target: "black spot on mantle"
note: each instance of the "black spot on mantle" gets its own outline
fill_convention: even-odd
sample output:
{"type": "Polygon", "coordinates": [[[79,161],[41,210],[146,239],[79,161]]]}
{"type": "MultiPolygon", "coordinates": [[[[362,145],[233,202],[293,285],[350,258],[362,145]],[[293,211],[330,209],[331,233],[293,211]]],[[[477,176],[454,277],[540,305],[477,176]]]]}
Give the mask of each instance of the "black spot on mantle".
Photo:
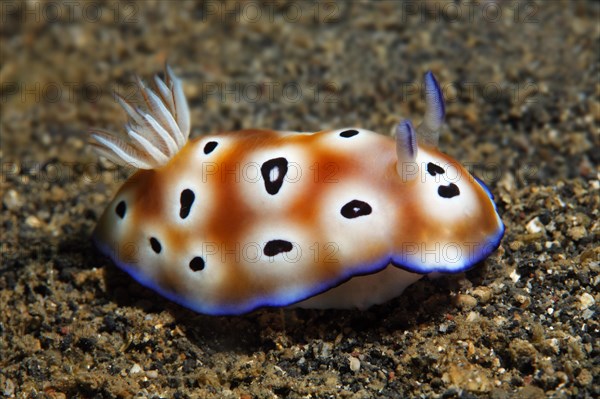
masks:
{"type": "Polygon", "coordinates": [[[283,184],[284,179],[288,171],[288,163],[287,158],[281,157],[269,160],[263,163],[261,167],[261,174],[265,183],[265,188],[268,193],[272,195],[277,194],[280,190],[283,184]],[[271,180],[271,172],[277,169],[277,177],[273,180],[271,180]]]}
{"type": "Polygon", "coordinates": [[[364,201],[356,200],[352,200],[344,205],[341,209],[341,214],[346,218],[351,219],[359,217],[368,215],[372,213],[372,209],[370,205],[364,201]]]}
{"type": "Polygon", "coordinates": [[[339,136],[345,138],[349,138],[355,136],[359,133],[358,130],[352,129],[348,130],[346,130],[340,133],[339,132],[339,136]]]}
{"type": "Polygon", "coordinates": [[[203,270],[205,266],[205,262],[203,258],[198,256],[196,256],[189,262],[189,266],[191,270],[195,272],[203,270]]]}
{"type": "Polygon", "coordinates": [[[430,161],[427,165],[427,169],[428,173],[432,176],[434,176],[437,174],[444,174],[445,172],[445,170],[441,167],[431,162],[430,161]]]}
{"type": "Polygon", "coordinates": [[[193,203],[195,199],[195,195],[193,191],[189,189],[186,189],[181,192],[180,199],[180,218],[185,219],[189,214],[193,203]]]}
{"type": "Polygon", "coordinates": [[[124,201],[120,201],[117,205],[115,209],[116,214],[123,220],[126,213],[126,204],[124,201]]]}
{"type": "Polygon", "coordinates": [[[203,150],[204,154],[208,155],[209,154],[214,151],[214,150],[218,145],[218,143],[214,141],[209,141],[211,142],[206,143],[203,150]]]}
{"type": "Polygon", "coordinates": [[[162,247],[160,243],[155,237],[151,237],[150,240],[150,244],[153,251],[157,254],[161,253],[162,247]]]}
{"type": "Polygon", "coordinates": [[[293,248],[293,244],[289,241],[277,239],[278,240],[273,240],[266,243],[264,247],[263,251],[265,255],[270,257],[275,256],[281,253],[290,252],[293,248]]]}
{"type": "Polygon", "coordinates": [[[444,185],[438,187],[438,195],[444,198],[451,198],[460,195],[460,191],[458,187],[453,183],[450,184],[446,186],[444,185]]]}

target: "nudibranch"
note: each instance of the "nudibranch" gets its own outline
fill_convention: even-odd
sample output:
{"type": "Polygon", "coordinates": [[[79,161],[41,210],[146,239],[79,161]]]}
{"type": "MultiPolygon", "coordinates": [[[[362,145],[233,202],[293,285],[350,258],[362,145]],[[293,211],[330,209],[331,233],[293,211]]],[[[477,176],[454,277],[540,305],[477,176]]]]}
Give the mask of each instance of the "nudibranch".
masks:
{"type": "Polygon", "coordinates": [[[489,189],[455,160],[436,149],[445,110],[442,92],[431,71],[424,76],[426,108],[423,122],[416,129],[408,119],[394,127],[394,138],[356,127],[305,133],[253,129],[203,135],[190,141],[190,111],[180,81],[168,66],[163,80],[156,76],[154,91],[138,80],[144,108],[118,98],[129,117],[125,136],[94,129],[91,133],[92,143],[101,155],[116,163],[138,169],[120,189],[101,217],[93,235],[99,249],[141,284],[197,312],[214,315],[238,315],[261,307],[291,305],[310,308],[366,308],[400,295],[406,287],[428,273],[457,273],[467,270],[490,255],[498,246],[505,230],[489,189]]]}

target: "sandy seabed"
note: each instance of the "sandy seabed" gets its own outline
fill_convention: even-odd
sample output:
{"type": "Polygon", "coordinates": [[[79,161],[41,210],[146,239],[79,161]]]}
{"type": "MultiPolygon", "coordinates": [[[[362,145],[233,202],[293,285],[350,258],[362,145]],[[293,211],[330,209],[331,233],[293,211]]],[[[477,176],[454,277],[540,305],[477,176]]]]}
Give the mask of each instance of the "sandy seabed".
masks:
{"type": "Polygon", "coordinates": [[[579,1],[482,1],[460,6],[447,1],[391,2],[219,2],[8,1],[0,5],[1,214],[0,315],[0,396],[11,398],[540,398],[590,398],[600,396],[599,300],[600,118],[600,9],[598,3],[579,1]],[[424,110],[420,82],[424,71],[434,71],[447,97],[447,122],[440,140],[440,149],[473,168],[490,186],[507,229],[500,247],[490,258],[467,273],[417,282],[397,299],[365,311],[263,309],[241,317],[208,317],[188,311],[143,288],[94,249],[89,237],[102,210],[130,172],[98,159],[86,143],[89,126],[121,130],[126,118],[111,93],[132,94],[134,73],[148,80],[168,61],[183,79],[192,111],[192,135],[253,127],[306,131],[355,125],[385,133],[402,117],[419,120],[424,110]]]}

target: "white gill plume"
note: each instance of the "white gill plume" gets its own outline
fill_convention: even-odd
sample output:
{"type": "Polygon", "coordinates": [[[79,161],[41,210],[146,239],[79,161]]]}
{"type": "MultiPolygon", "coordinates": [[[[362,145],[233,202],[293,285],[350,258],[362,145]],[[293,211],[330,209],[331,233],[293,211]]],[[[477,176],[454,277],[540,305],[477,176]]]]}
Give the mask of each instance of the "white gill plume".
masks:
{"type": "Polygon", "coordinates": [[[189,108],[183,90],[181,80],[176,77],[170,67],[166,65],[165,82],[155,75],[156,92],[149,88],[137,77],[137,82],[146,110],[141,109],[133,105],[117,94],[116,98],[129,116],[129,120],[125,127],[127,134],[116,134],[97,129],[91,129],[90,134],[92,139],[91,143],[96,151],[102,156],[120,165],[134,167],[140,169],[154,169],[165,165],[187,142],[190,130],[190,117],[189,108]]]}

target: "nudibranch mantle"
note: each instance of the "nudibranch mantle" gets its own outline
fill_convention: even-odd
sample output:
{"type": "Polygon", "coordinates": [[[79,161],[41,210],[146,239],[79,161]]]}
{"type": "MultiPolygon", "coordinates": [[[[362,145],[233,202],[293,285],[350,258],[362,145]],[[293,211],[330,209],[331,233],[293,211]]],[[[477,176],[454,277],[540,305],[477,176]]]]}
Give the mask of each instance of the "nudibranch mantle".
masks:
{"type": "Polygon", "coordinates": [[[201,313],[216,315],[241,314],[261,307],[290,305],[313,308],[366,308],[400,295],[405,288],[429,272],[458,273],[487,258],[498,246],[505,230],[489,189],[456,161],[436,148],[445,112],[441,89],[430,71],[425,76],[427,110],[423,121],[416,129],[408,119],[397,124],[393,138],[355,127],[307,133],[250,130],[204,135],[189,141],[190,115],[181,82],[167,66],[165,82],[156,77],[156,92],[138,82],[147,111],[119,99],[130,118],[125,137],[98,130],[90,132],[97,152],[117,163],[139,169],[127,180],[103,213],[93,235],[98,248],[140,283],[185,306],[201,313]]]}

